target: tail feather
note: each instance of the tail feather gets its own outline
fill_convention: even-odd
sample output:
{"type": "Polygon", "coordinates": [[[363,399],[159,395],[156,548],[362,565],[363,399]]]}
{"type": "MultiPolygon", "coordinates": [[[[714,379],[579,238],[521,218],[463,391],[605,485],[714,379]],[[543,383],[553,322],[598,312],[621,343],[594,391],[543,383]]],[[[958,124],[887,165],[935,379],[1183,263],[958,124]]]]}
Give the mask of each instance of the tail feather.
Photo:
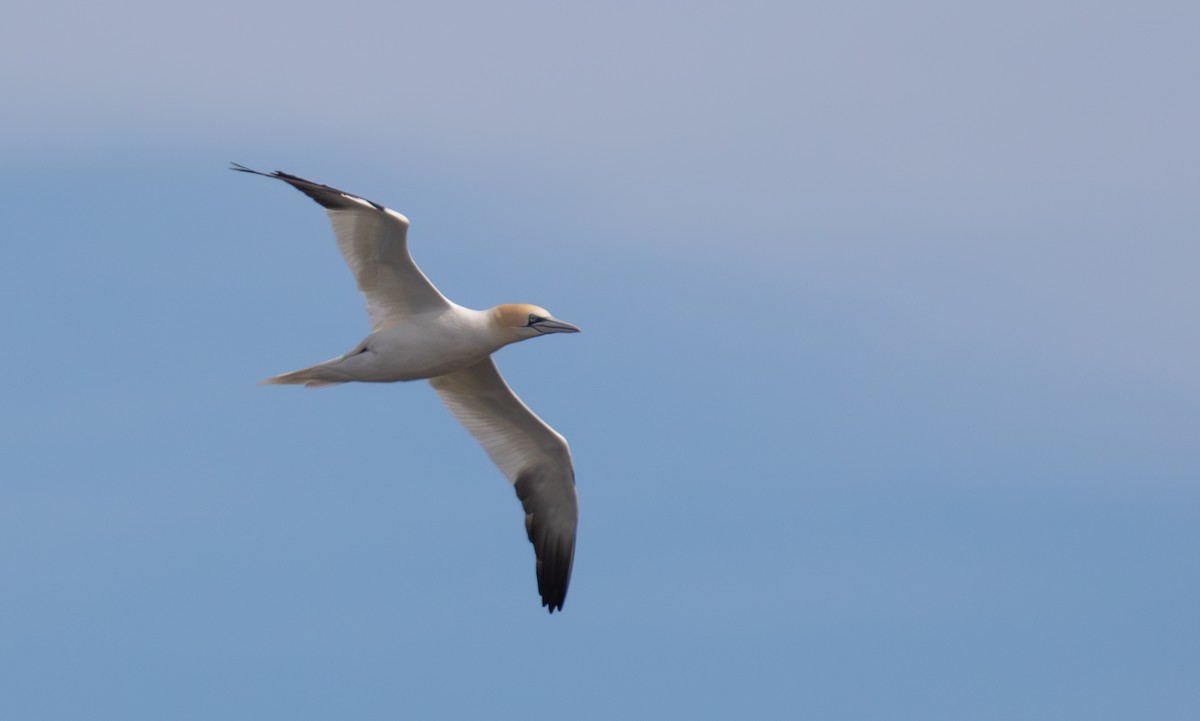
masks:
{"type": "Polygon", "coordinates": [[[339,384],[346,381],[329,379],[328,377],[321,377],[322,365],[307,368],[282,374],[260,381],[260,384],[301,384],[310,388],[315,388],[339,384]]]}

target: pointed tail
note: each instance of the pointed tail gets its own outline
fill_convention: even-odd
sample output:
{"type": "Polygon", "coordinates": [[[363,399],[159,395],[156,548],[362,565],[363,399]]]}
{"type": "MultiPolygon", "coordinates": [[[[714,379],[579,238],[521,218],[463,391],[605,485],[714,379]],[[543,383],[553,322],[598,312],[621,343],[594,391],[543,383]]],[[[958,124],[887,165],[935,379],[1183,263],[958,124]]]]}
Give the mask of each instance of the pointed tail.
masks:
{"type": "Polygon", "coordinates": [[[282,374],[260,381],[260,385],[265,384],[301,384],[310,388],[315,388],[339,384],[346,381],[334,380],[327,377],[322,377],[321,371],[327,370],[321,365],[308,368],[282,374]]]}

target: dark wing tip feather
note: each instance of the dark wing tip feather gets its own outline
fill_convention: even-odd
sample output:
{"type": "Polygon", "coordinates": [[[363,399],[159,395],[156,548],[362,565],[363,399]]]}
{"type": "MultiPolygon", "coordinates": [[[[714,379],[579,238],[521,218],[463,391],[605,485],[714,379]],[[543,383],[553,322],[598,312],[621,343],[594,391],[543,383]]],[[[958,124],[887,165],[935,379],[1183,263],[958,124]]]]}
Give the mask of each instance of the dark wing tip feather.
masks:
{"type": "Polygon", "coordinates": [[[526,526],[527,534],[535,549],[537,583],[543,606],[552,614],[556,610],[561,611],[566,597],[572,570],[575,540],[573,534],[563,534],[532,508],[531,496],[533,492],[533,483],[529,476],[523,475],[516,480],[515,489],[526,511],[526,526]]]}
{"type": "Polygon", "coordinates": [[[551,614],[556,610],[562,610],[568,588],[573,558],[574,546],[573,540],[566,540],[559,538],[547,538],[546,543],[546,562],[542,566],[539,576],[539,591],[542,596],[542,602],[551,614]]]}
{"type": "Polygon", "coordinates": [[[305,179],[301,177],[280,171],[275,171],[268,173],[255,170],[231,161],[231,170],[251,173],[282,180],[303,193],[325,208],[330,210],[347,209],[354,209],[363,207],[354,200],[360,200],[369,204],[379,211],[386,211],[385,207],[377,203],[329,186],[305,179]]]}

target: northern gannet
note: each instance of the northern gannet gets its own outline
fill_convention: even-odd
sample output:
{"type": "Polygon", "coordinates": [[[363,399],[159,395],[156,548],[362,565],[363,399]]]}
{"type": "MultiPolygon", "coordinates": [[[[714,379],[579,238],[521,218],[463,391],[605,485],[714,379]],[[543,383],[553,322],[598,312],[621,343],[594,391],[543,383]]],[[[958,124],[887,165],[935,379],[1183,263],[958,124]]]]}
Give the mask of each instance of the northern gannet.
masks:
{"type": "Polygon", "coordinates": [[[548,334],[579,332],[579,327],[555,318],[542,307],[525,304],[507,304],[480,311],[459,306],[442,295],[412,260],[406,241],[408,218],[372,201],[283,172],[264,173],[234,163],[231,169],[283,180],[324,207],[330,217],[338,246],[366,299],[372,332],[349,352],[332,360],[264,380],[269,384],[301,384],[311,387],[351,382],[389,382],[428,379],[456,418],[478,440],[515,489],[524,508],[527,534],[534,547],[539,594],[551,613],[562,609],[571,573],[577,524],[577,500],[571,455],[566,440],[525,406],[502,379],[490,355],[508,344],[548,334]]]}

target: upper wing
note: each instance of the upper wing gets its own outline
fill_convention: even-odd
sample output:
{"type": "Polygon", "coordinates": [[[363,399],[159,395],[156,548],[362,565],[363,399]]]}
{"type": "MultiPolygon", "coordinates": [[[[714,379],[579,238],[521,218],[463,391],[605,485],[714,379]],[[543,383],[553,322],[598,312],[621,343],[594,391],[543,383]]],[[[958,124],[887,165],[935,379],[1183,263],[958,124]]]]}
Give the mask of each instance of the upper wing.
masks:
{"type": "Polygon", "coordinates": [[[526,512],[526,531],[535,548],[538,585],[543,604],[551,611],[562,609],[571,575],[578,515],[573,466],[566,440],[529,410],[507,385],[490,357],[468,368],[433,378],[430,382],[456,417],[483,446],[491,458],[514,486],[526,512]]]}
{"type": "Polygon", "coordinates": [[[450,307],[450,303],[425,276],[412,259],[407,247],[406,236],[409,224],[406,217],[381,205],[336,189],[282,172],[263,173],[234,163],[232,169],[279,179],[293,186],[326,208],[331,220],[339,248],[367,301],[369,318],[373,330],[418,313],[450,307]]]}

